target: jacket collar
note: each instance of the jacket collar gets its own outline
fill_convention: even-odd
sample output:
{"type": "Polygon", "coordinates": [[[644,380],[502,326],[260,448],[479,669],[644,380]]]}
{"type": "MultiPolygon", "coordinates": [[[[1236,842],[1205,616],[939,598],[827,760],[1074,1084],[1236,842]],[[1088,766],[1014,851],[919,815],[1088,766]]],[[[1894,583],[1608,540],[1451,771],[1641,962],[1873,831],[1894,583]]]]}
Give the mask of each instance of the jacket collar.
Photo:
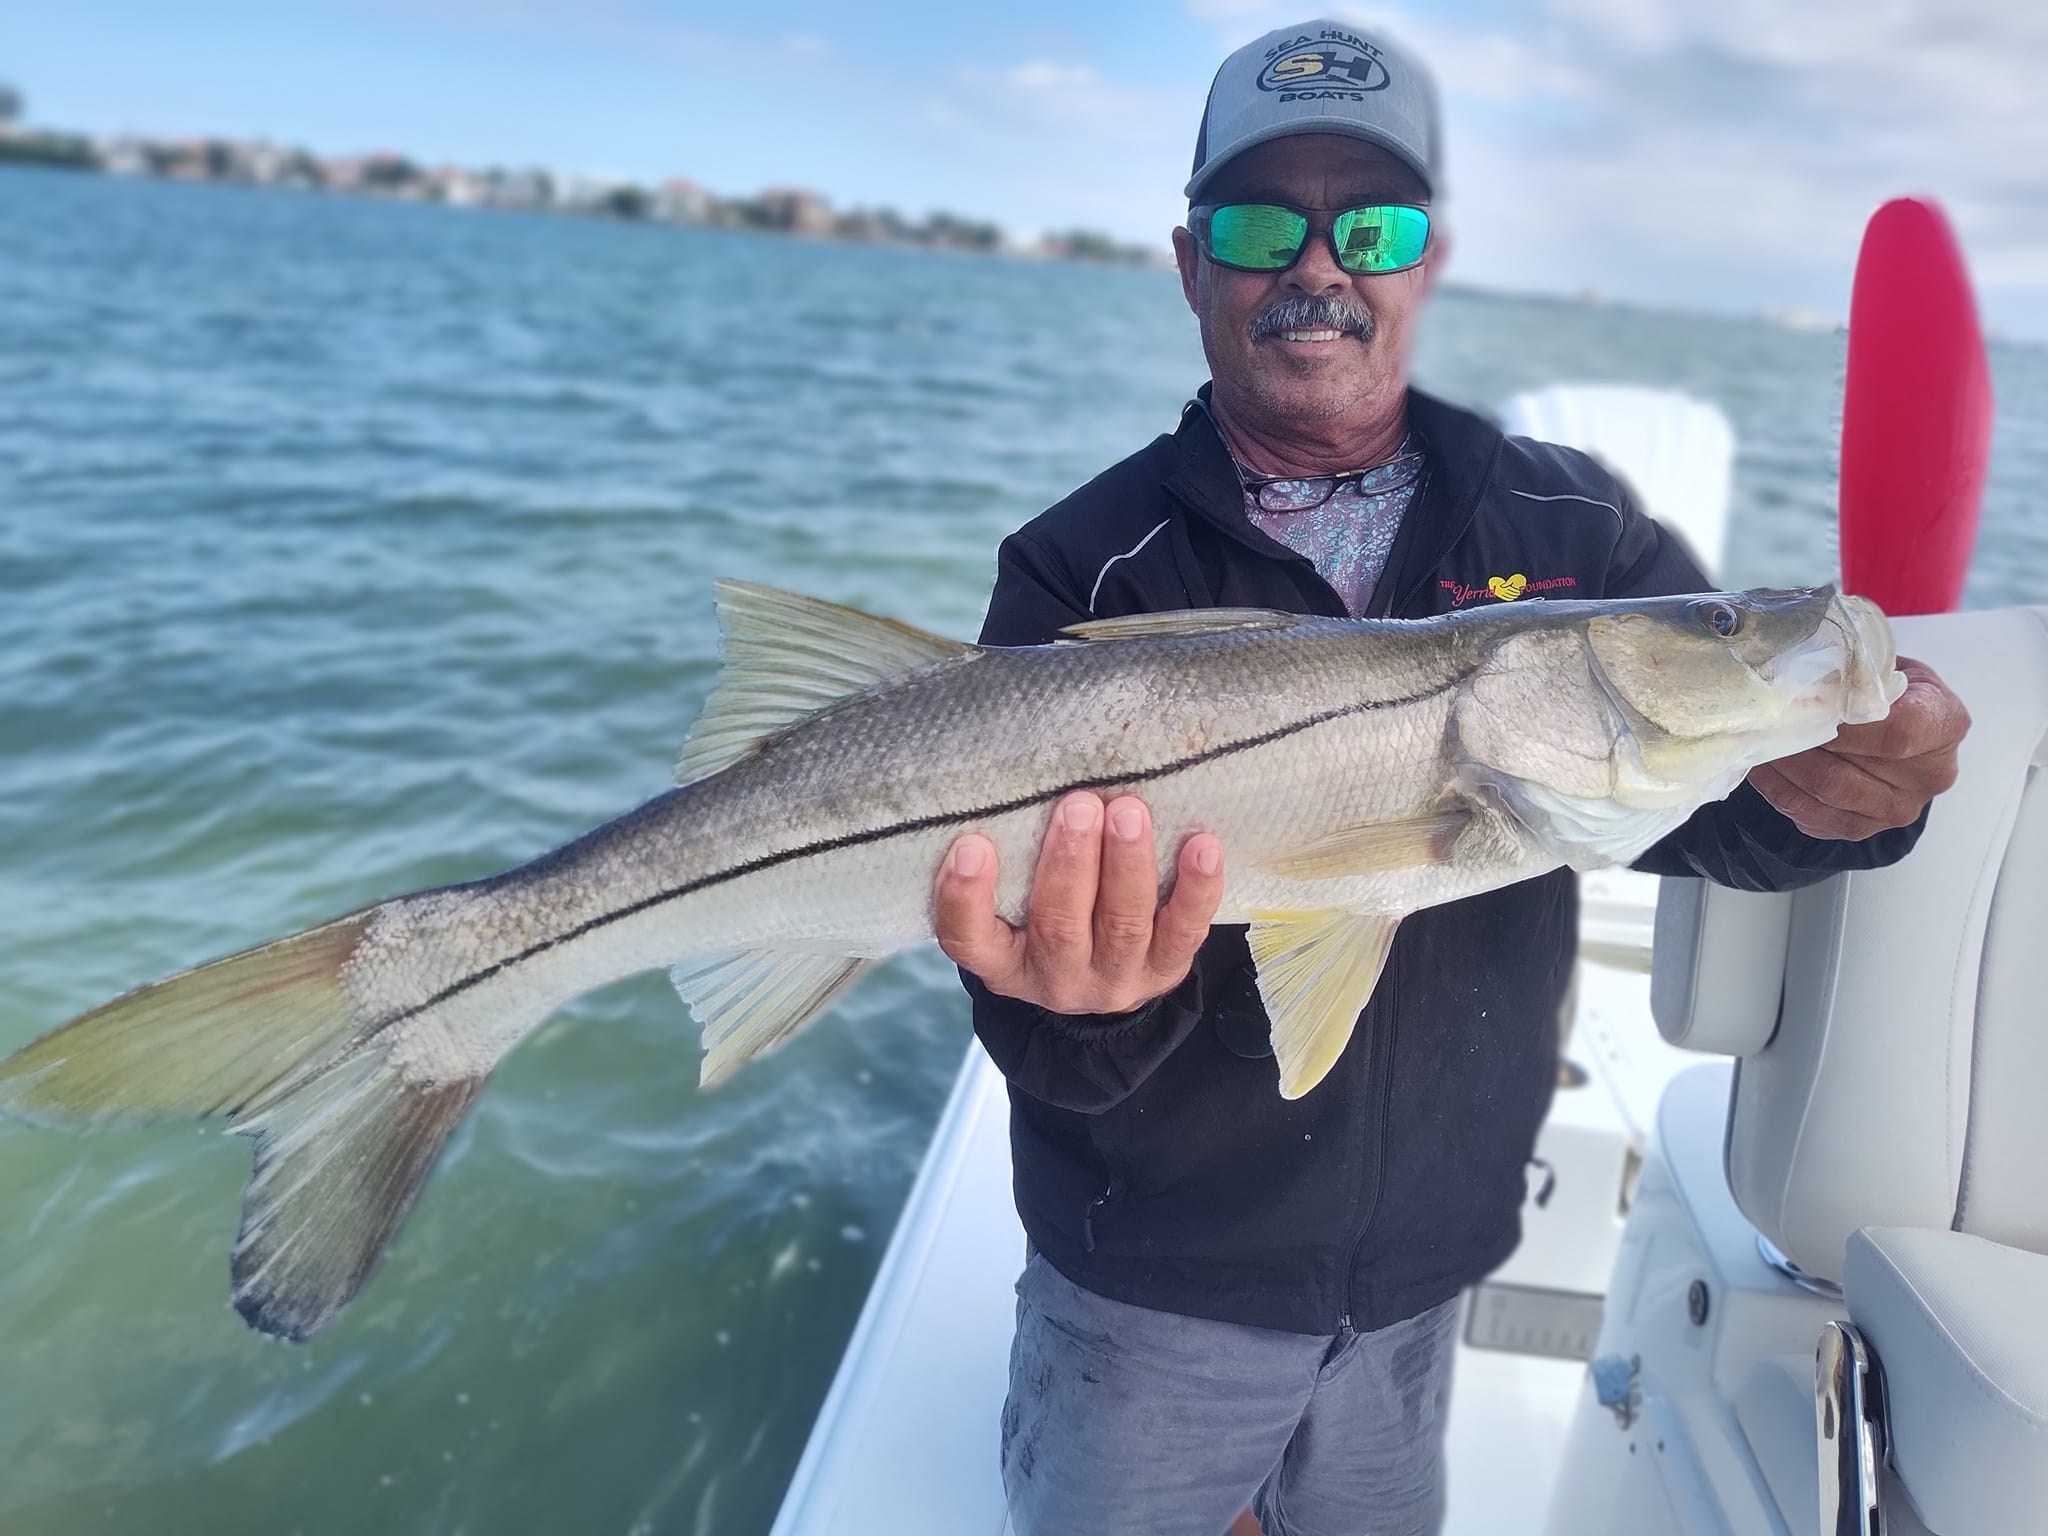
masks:
{"type": "MultiPolygon", "coordinates": [[[[1469,526],[1491,478],[1505,438],[1499,428],[1482,417],[1410,387],[1407,398],[1408,425],[1422,443],[1428,466],[1424,492],[1405,518],[1377,590],[1373,609],[1384,614],[1405,603],[1416,582],[1425,580],[1469,526]]],[[[1244,516],[1240,474],[1207,409],[1213,385],[1205,383],[1185,408],[1174,436],[1164,490],[1231,538],[1266,556],[1299,557],[1271,540],[1244,516]]]]}

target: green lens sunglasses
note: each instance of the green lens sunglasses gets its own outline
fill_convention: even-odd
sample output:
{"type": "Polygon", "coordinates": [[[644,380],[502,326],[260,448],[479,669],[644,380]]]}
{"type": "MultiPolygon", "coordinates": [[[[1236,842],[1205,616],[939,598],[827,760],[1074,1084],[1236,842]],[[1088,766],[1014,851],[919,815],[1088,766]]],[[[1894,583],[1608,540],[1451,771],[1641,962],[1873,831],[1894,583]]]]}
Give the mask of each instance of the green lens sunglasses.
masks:
{"type": "MultiPolygon", "coordinates": [[[[1199,205],[1190,209],[1190,229],[1203,256],[1220,265],[1240,271],[1279,272],[1295,265],[1311,232],[1310,211],[1270,202],[1199,205]]],[[[1339,266],[1354,274],[1381,275],[1405,270],[1421,263],[1429,243],[1430,215],[1426,208],[1408,204],[1376,204],[1336,211],[1328,226],[1328,240],[1339,266]]]]}

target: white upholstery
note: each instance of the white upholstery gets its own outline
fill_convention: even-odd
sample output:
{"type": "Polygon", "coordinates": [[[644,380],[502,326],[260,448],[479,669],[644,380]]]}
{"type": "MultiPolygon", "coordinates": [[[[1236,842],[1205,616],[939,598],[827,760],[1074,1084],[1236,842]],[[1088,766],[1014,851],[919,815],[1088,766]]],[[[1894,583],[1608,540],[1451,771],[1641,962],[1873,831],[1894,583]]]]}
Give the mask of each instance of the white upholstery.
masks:
{"type": "Polygon", "coordinates": [[[1695,879],[1663,880],[1657,899],[1650,1007],[1659,1031],[1670,1044],[1687,1049],[1740,1056],[1763,1050],[1775,1031],[1782,999],[1792,897],[1786,893],[1740,892],[1695,879]]]}
{"type": "Polygon", "coordinates": [[[1626,481],[1644,508],[1681,536],[1710,574],[1722,565],[1735,444],[1733,430],[1718,405],[1679,393],[1636,386],[1563,384],[1517,394],[1502,404],[1501,421],[1506,432],[1578,448],[1595,456],[1626,481]]]}
{"type": "MultiPolygon", "coordinates": [[[[2048,1080],[2041,984],[2048,931],[2048,808],[2048,609],[2018,609],[1898,621],[1899,649],[1930,663],[1973,710],[1959,784],[1939,800],[1917,850],[1894,868],[1842,876],[1793,894],[1788,913],[1789,954],[1778,1026],[1769,1043],[1740,1062],[1731,1111],[1727,1161],[1731,1189],[1748,1219],[1810,1275],[1839,1278],[1847,1235],[1862,1225],[1891,1224],[2048,1236],[2048,1080]]],[[[1766,970],[1777,952],[1756,940],[1766,970]]]]}
{"type": "Polygon", "coordinates": [[[1953,1231],[1874,1227],[1849,1239],[1844,1280],[1849,1309],[1877,1354],[1884,1373],[1892,1434],[1892,1453],[1905,1493],[1935,1536],[2033,1532],[2048,1529],[2048,1334],[2040,1312],[2048,1296],[2048,1257],[1953,1231]]]}
{"type": "MultiPolygon", "coordinates": [[[[1973,711],[1958,784],[1938,801],[1916,851],[1892,869],[1841,876],[1778,901],[1678,890],[1660,907],[1652,997],[1660,1028],[1674,1042],[1740,1053],[1725,1145],[1729,1188],[1747,1219],[1812,1277],[1844,1280],[1849,1315],[1863,1328],[1885,1373],[1900,1491],[1937,1536],[2048,1530],[2048,1052],[2048,608],[1898,620],[1898,648],[1931,664],[1973,711]]],[[[1748,1430],[1785,1418],[1773,1378],[1753,1374],[1738,1409],[1748,1430]]],[[[1781,1510],[1803,1519],[1796,1462],[1765,1458],[1781,1510]]]]}
{"type": "Polygon", "coordinates": [[[1970,1079],[1970,1099],[1955,1227],[1960,1230],[2048,1254],[2048,764],[2038,759],[2020,805],[1994,897],[1980,975],[1978,1005],[1980,1019],[2011,1020],[2016,1027],[1978,1029],[1970,1079]]]}

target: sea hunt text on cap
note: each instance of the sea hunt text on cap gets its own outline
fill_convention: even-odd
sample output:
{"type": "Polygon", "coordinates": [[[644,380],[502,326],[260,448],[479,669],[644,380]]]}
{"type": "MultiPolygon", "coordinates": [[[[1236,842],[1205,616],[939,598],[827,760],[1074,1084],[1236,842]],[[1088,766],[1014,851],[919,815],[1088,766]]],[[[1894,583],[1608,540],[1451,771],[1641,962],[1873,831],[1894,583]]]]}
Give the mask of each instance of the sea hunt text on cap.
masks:
{"type": "Polygon", "coordinates": [[[1355,34],[1335,29],[1325,29],[1316,36],[1305,35],[1269,49],[1257,83],[1261,90],[1279,92],[1281,101],[1328,99],[1363,99],[1364,93],[1386,89],[1391,80],[1379,48],[1355,34]]]}

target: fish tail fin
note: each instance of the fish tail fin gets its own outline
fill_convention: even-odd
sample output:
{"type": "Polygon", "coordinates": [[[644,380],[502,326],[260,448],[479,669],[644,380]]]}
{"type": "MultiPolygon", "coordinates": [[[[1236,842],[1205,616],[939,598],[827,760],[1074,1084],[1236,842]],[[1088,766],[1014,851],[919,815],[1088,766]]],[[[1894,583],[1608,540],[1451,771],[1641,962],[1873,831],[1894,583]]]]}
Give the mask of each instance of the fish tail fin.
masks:
{"type": "Polygon", "coordinates": [[[343,986],[343,969],[375,914],[373,908],[144,986],[74,1019],[0,1062],[0,1112],[62,1128],[83,1129],[232,1114],[308,1075],[341,1051],[361,1027],[343,986]]]}
{"type": "Polygon", "coordinates": [[[373,908],[142,987],[62,1026],[0,1064],[0,1113],[70,1129],[225,1115],[257,1145],[231,1266],[233,1304],[253,1327],[299,1341],[323,1327],[366,1283],[408,1213],[445,1140],[481,1090],[488,1069],[464,1052],[424,993],[402,1032],[382,1033],[391,1001],[371,1007],[351,995],[349,968],[380,909],[373,908]]]}
{"type": "Polygon", "coordinates": [[[354,1297],[373,1274],[439,1157],[442,1146],[483,1089],[483,1075],[417,1080],[392,1061],[388,1052],[373,1046],[357,1050],[253,1113],[234,1128],[256,1141],[255,1160],[231,1261],[232,1302],[247,1322],[260,1331],[300,1342],[321,1329],[354,1297]]]}

